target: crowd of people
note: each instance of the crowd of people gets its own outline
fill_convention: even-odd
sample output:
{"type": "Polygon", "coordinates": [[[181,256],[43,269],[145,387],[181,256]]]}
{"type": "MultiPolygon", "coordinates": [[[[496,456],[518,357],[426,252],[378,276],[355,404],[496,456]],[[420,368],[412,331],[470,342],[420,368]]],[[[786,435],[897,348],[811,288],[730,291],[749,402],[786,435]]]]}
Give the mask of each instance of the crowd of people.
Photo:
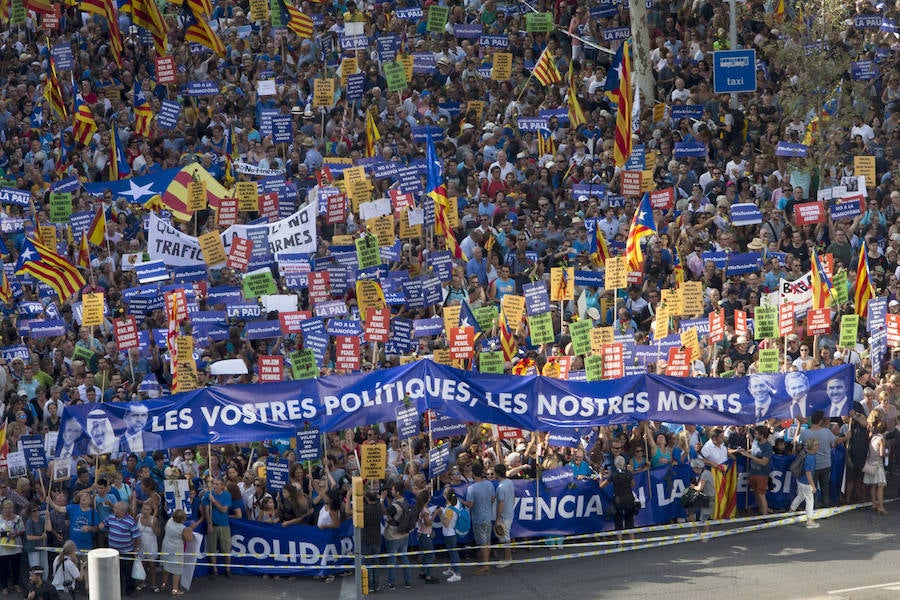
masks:
{"type": "MultiPolygon", "coordinates": [[[[504,361],[505,373],[544,373],[551,357],[574,355],[567,326],[584,318],[650,344],[662,293],[681,280],[703,282],[703,316],[724,308],[728,335],[716,345],[703,336],[691,370],[694,376],[742,376],[758,372],[759,349],[776,347],[785,358],[781,369],[792,373],[851,363],[857,372],[850,410],[723,428],[653,422],[601,428],[588,448],[552,447],[540,431],[502,442],[479,425],[450,440],[451,469],[435,481],[427,479],[428,438],[401,440],[392,422],[328,434],[322,464],[304,466],[289,447],[256,445],[164,449],[144,431],[111,450],[68,444],[59,424],[67,405],[155,398],[171,391],[171,360],[156,343],[123,354],[117,349],[110,318],[128,313],[126,291],[139,285],[124,257],[147,252],[146,207],[109,194],[94,198],[79,188],[72,196],[72,211],[104,211],[108,222],[102,243],[92,247],[88,291],[103,292],[108,310],[102,327],[80,327],[72,307],[5,268],[11,287],[0,332],[3,348],[25,348],[0,359],[7,446],[13,453],[23,435],[59,433],[73,477],[60,483],[48,471],[0,481],[0,595],[28,587],[31,598],[73,597],[84,581],[84,550],[107,545],[123,552],[122,588],[129,596],[144,588],[182,595],[183,550],[199,526],[213,555],[231,552],[230,518],[337,529],[349,516],[350,476],[357,472],[359,445],[379,441],[388,444],[387,479],[366,491],[362,553],[387,553],[405,568],[369,571],[370,591],[413,585],[409,533],[421,552],[420,576],[428,584],[442,579],[432,567],[433,533],[440,529],[451,567],[442,574],[451,584],[462,580],[457,523],[470,517],[479,575],[512,564],[508,545],[492,560],[490,545],[509,543],[515,499],[509,482],[568,465],[576,478],[612,486],[617,530],[634,524],[633,473],[670,464],[690,464],[697,495],[713,495],[711,471],[736,458],[747,459],[758,513],[765,515],[771,456],[806,451],[793,510],[805,502],[808,526],[815,526],[812,508],[869,500],[874,511],[885,515],[885,459],[893,466],[900,387],[900,353],[874,362],[863,326],[854,345],[838,344],[839,319],[856,311],[853,297],[833,307],[832,333],[812,336],[802,316],[791,335],[758,343],[733,333],[735,309],[752,317],[765,296],[810,271],[814,251],[833,256],[834,271],[848,270],[847,287],[856,280],[856,257],[864,243],[875,296],[889,298],[889,314],[900,313],[900,187],[898,183],[900,92],[890,32],[850,29],[826,43],[881,66],[872,80],[841,79],[855,100],[830,115],[848,120],[847,132],[832,141],[830,164],[775,155],[777,141],[799,142],[810,135],[820,108],[788,106],[799,74],[776,51],[783,46],[818,43],[799,5],[752,1],[739,5],[739,44],[758,50],[757,92],[740,95],[740,106],[712,89],[712,51],[727,48],[727,4],[714,0],[656,0],[647,9],[655,98],[643,98],[633,143],[642,145],[655,188],[673,188],[673,205],[652,211],[656,234],[645,241],[643,274],[625,291],[578,285],[576,302],[553,303],[555,343],[532,345],[525,325],[512,327],[520,353],[504,361]],[[852,175],[854,156],[875,156],[875,181],[868,181],[864,209],[853,219],[800,224],[796,207],[852,175]],[[760,271],[731,275],[704,254],[750,252],[763,255],[760,271]],[[273,495],[259,469],[272,454],[291,461],[289,484],[273,495]],[[192,512],[167,509],[163,493],[167,478],[191,483],[192,512]],[[846,484],[842,498],[829,497],[832,448],[846,446],[846,484]],[[30,337],[20,321],[53,317],[53,305],[66,331],[53,338],[30,337]],[[734,225],[730,209],[735,203],[755,204],[762,216],[758,224],[734,225]],[[706,144],[703,156],[683,156],[678,147],[687,141],[706,144]],[[700,118],[672,118],[674,106],[701,107],[700,118]],[[134,557],[139,557],[146,577],[135,580],[134,557]]],[[[537,1],[533,8],[553,14],[552,32],[531,31],[527,4],[471,0],[440,3],[304,2],[301,9],[316,23],[312,39],[252,18],[249,3],[213,0],[209,20],[226,48],[222,57],[185,38],[186,8],[167,4],[168,49],[177,66],[175,84],[156,84],[156,49],[123,9],[117,14],[125,49],[117,65],[106,19],[63,5],[56,27],[35,11],[1,35],[0,168],[8,187],[31,192],[30,205],[2,204],[4,265],[15,266],[25,235],[49,222],[52,185],[75,175],[82,184],[111,180],[116,138],[133,177],[196,162],[228,185],[230,155],[253,167],[282,173],[301,201],[315,196],[321,168],[368,157],[409,166],[425,156],[425,146],[412,128],[432,124],[443,131],[437,146],[448,197],[456,202],[454,234],[462,251],[443,286],[444,303],[420,308],[393,306],[393,315],[414,319],[443,315],[443,306],[498,307],[505,295],[523,295],[526,283],[549,280],[555,266],[598,271],[596,229],[616,254],[623,253],[638,196],[623,196],[623,166],[615,163],[616,106],[604,92],[619,38],[604,33],[631,26],[627,6],[593,1],[537,1]],[[51,48],[71,49],[72,66],[62,65],[54,49],[62,96],[72,111],[76,91],[90,109],[98,131],[85,143],[74,140],[72,125],[47,102],[51,48]],[[338,76],[337,67],[365,74],[362,100],[347,100],[347,89],[339,89],[330,109],[312,109],[314,81],[338,76]],[[182,110],[171,129],[154,120],[149,137],[134,133],[135,84],[140,84],[155,116],[165,101],[176,101],[182,110]],[[390,90],[383,66],[404,52],[434,57],[431,69],[417,69],[401,91],[390,90]],[[292,117],[292,143],[261,134],[260,111],[274,108],[292,117]],[[544,88],[530,73],[546,48],[565,81],[544,88]],[[366,49],[341,52],[341,37],[359,23],[371,44],[366,49]],[[489,67],[497,50],[513,55],[509,80],[491,79],[489,67]],[[545,111],[550,143],[516,123],[545,111]],[[193,98],[183,93],[186,83],[212,80],[221,93],[193,98]],[[429,6],[447,5],[448,21],[436,30],[428,25],[429,6]],[[577,97],[587,121],[573,128],[567,107],[577,97]],[[499,45],[493,49],[469,34],[474,24],[499,45]],[[275,80],[277,96],[259,95],[258,80],[275,80]],[[379,139],[366,125],[371,114],[379,139]]],[[[284,355],[304,345],[301,335],[246,341],[246,319],[230,320],[228,336],[199,349],[198,386],[255,382],[258,355],[284,355]],[[248,376],[210,376],[210,364],[227,357],[245,361],[248,376]]],[[[429,229],[406,241],[387,267],[416,277],[430,270],[429,256],[449,246],[429,229]]],[[[328,258],[336,236],[361,234],[366,224],[353,211],[337,225],[318,218],[316,259],[328,258]]],[[[407,357],[360,347],[362,371],[397,366],[407,357]]],[[[213,210],[174,224],[187,235],[218,230],[213,210]]],[[[420,358],[447,348],[447,334],[422,336],[411,355],[420,358]]],[[[75,261],[79,240],[65,223],[56,223],[59,251],[75,261]]],[[[229,557],[209,556],[210,576],[232,577],[229,557]]],[[[321,376],[339,373],[333,342],[319,364],[321,376]]],[[[876,14],[876,7],[861,1],[846,7],[843,18],[876,14]]],[[[210,285],[238,281],[239,271],[210,269],[210,285]]],[[[165,312],[143,314],[142,328],[165,328],[165,312]]],[[[334,289],[330,296],[356,306],[355,289],[334,289]]],[[[306,291],[280,287],[297,295],[300,310],[313,309],[306,291]]],[[[374,181],[372,199],[386,195],[392,179],[374,181]]],[[[688,510],[706,521],[712,510],[700,500],[688,510]]],[[[584,355],[571,357],[570,373],[584,371],[584,355]]],[[[666,373],[664,359],[644,365],[649,372],[666,373]]],[[[257,212],[240,212],[239,222],[253,221],[257,212]]]]}

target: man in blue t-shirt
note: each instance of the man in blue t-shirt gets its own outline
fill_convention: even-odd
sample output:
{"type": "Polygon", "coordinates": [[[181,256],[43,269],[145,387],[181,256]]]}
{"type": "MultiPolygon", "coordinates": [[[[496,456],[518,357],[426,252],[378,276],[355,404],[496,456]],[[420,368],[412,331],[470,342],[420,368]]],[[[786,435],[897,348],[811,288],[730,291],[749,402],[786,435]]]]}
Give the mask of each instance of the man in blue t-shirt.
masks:
{"type": "MultiPolygon", "coordinates": [[[[231,536],[228,515],[232,502],[231,494],[225,489],[224,479],[219,477],[214,480],[212,492],[206,492],[203,497],[202,502],[207,511],[207,522],[209,526],[206,541],[206,551],[210,554],[209,558],[212,570],[210,577],[214,578],[218,576],[215,553],[231,553],[231,536]]],[[[230,557],[226,556],[224,560],[226,567],[225,573],[226,577],[231,578],[230,557]]]]}
{"type": "Polygon", "coordinates": [[[771,469],[771,461],[774,453],[772,445],[767,441],[770,433],[768,427],[763,424],[754,428],[754,440],[750,450],[739,450],[738,452],[749,459],[749,487],[755,493],[758,511],[761,516],[768,514],[767,494],[768,490],[769,473],[771,469]]]}
{"type": "MultiPolygon", "coordinates": [[[[475,479],[475,483],[471,484],[466,492],[466,499],[461,501],[470,509],[473,535],[476,546],[480,546],[481,563],[487,563],[490,559],[490,540],[494,513],[495,491],[493,483],[485,479],[483,466],[479,463],[474,463],[472,467],[472,473],[475,479]]],[[[490,567],[485,565],[476,570],[475,574],[485,574],[490,572],[490,567]]]]}

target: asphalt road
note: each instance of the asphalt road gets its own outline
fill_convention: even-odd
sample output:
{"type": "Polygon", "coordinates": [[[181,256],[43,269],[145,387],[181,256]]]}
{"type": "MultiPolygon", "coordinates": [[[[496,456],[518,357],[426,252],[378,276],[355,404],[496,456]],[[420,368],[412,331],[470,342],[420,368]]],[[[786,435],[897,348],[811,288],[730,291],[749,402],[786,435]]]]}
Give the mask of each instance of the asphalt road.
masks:
{"type": "MultiPolygon", "coordinates": [[[[516,551],[512,567],[483,576],[475,576],[472,568],[464,568],[461,583],[429,585],[415,578],[412,590],[383,591],[372,597],[420,597],[426,592],[430,600],[458,600],[461,596],[487,599],[545,599],[549,600],[609,598],[626,599],[697,599],[723,597],[733,600],[768,598],[778,600],[844,599],[873,600],[900,598],[900,502],[889,503],[889,516],[877,516],[866,510],[856,510],[819,521],[822,527],[814,529],[791,525],[712,539],[706,542],[690,541],[668,546],[591,557],[559,560],[561,554],[597,549],[591,546],[550,553],[543,548],[516,551]],[[514,562],[542,557],[552,560],[526,564],[514,562]]],[[[338,578],[332,583],[301,578],[294,581],[239,577],[227,580],[221,577],[214,581],[199,579],[188,594],[199,600],[259,599],[288,600],[352,600],[355,596],[352,577],[338,578]]],[[[145,590],[139,597],[161,597],[145,590]]]]}

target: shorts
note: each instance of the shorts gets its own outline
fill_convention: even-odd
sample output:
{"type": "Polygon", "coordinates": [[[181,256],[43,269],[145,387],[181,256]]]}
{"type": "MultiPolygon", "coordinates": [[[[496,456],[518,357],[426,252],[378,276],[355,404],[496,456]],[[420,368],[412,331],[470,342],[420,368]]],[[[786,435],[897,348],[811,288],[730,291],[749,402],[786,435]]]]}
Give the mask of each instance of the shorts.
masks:
{"type": "Polygon", "coordinates": [[[231,539],[230,526],[214,526],[207,533],[205,546],[207,553],[231,553],[231,539]]]}
{"type": "Polygon", "coordinates": [[[500,543],[506,543],[510,542],[510,531],[511,521],[498,518],[496,521],[494,530],[500,543]]]}
{"type": "Polygon", "coordinates": [[[473,538],[476,545],[488,545],[490,542],[492,528],[492,524],[491,522],[484,523],[472,523],[473,538]]]}
{"type": "Polygon", "coordinates": [[[760,494],[764,494],[768,492],[768,483],[769,479],[768,475],[756,474],[749,476],[749,489],[760,494]]]}

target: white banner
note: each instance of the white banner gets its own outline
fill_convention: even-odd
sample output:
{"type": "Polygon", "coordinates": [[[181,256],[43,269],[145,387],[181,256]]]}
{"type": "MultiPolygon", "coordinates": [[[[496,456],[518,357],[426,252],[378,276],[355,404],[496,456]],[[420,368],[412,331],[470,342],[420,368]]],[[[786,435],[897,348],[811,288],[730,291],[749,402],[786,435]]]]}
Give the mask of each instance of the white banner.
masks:
{"type": "Polygon", "coordinates": [[[223,234],[223,240],[227,251],[230,246],[231,242],[234,237],[250,238],[249,230],[268,227],[268,240],[270,252],[277,257],[281,253],[314,253],[317,247],[316,236],[316,203],[309,203],[287,218],[268,224],[252,225],[232,225],[223,234]]]}
{"type": "Polygon", "coordinates": [[[152,260],[161,260],[168,266],[187,266],[205,264],[197,237],[183,233],[151,212],[148,226],[149,230],[148,239],[148,254],[152,260]]]}
{"type": "Polygon", "coordinates": [[[795,280],[791,281],[781,279],[779,288],[780,302],[794,302],[796,314],[798,318],[804,316],[808,310],[812,309],[812,276],[811,271],[795,280]]]}
{"type": "Polygon", "coordinates": [[[244,162],[236,161],[234,164],[235,171],[242,174],[247,174],[255,176],[276,176],[285,174],[285,169],[266,169],[244,162]]]}

